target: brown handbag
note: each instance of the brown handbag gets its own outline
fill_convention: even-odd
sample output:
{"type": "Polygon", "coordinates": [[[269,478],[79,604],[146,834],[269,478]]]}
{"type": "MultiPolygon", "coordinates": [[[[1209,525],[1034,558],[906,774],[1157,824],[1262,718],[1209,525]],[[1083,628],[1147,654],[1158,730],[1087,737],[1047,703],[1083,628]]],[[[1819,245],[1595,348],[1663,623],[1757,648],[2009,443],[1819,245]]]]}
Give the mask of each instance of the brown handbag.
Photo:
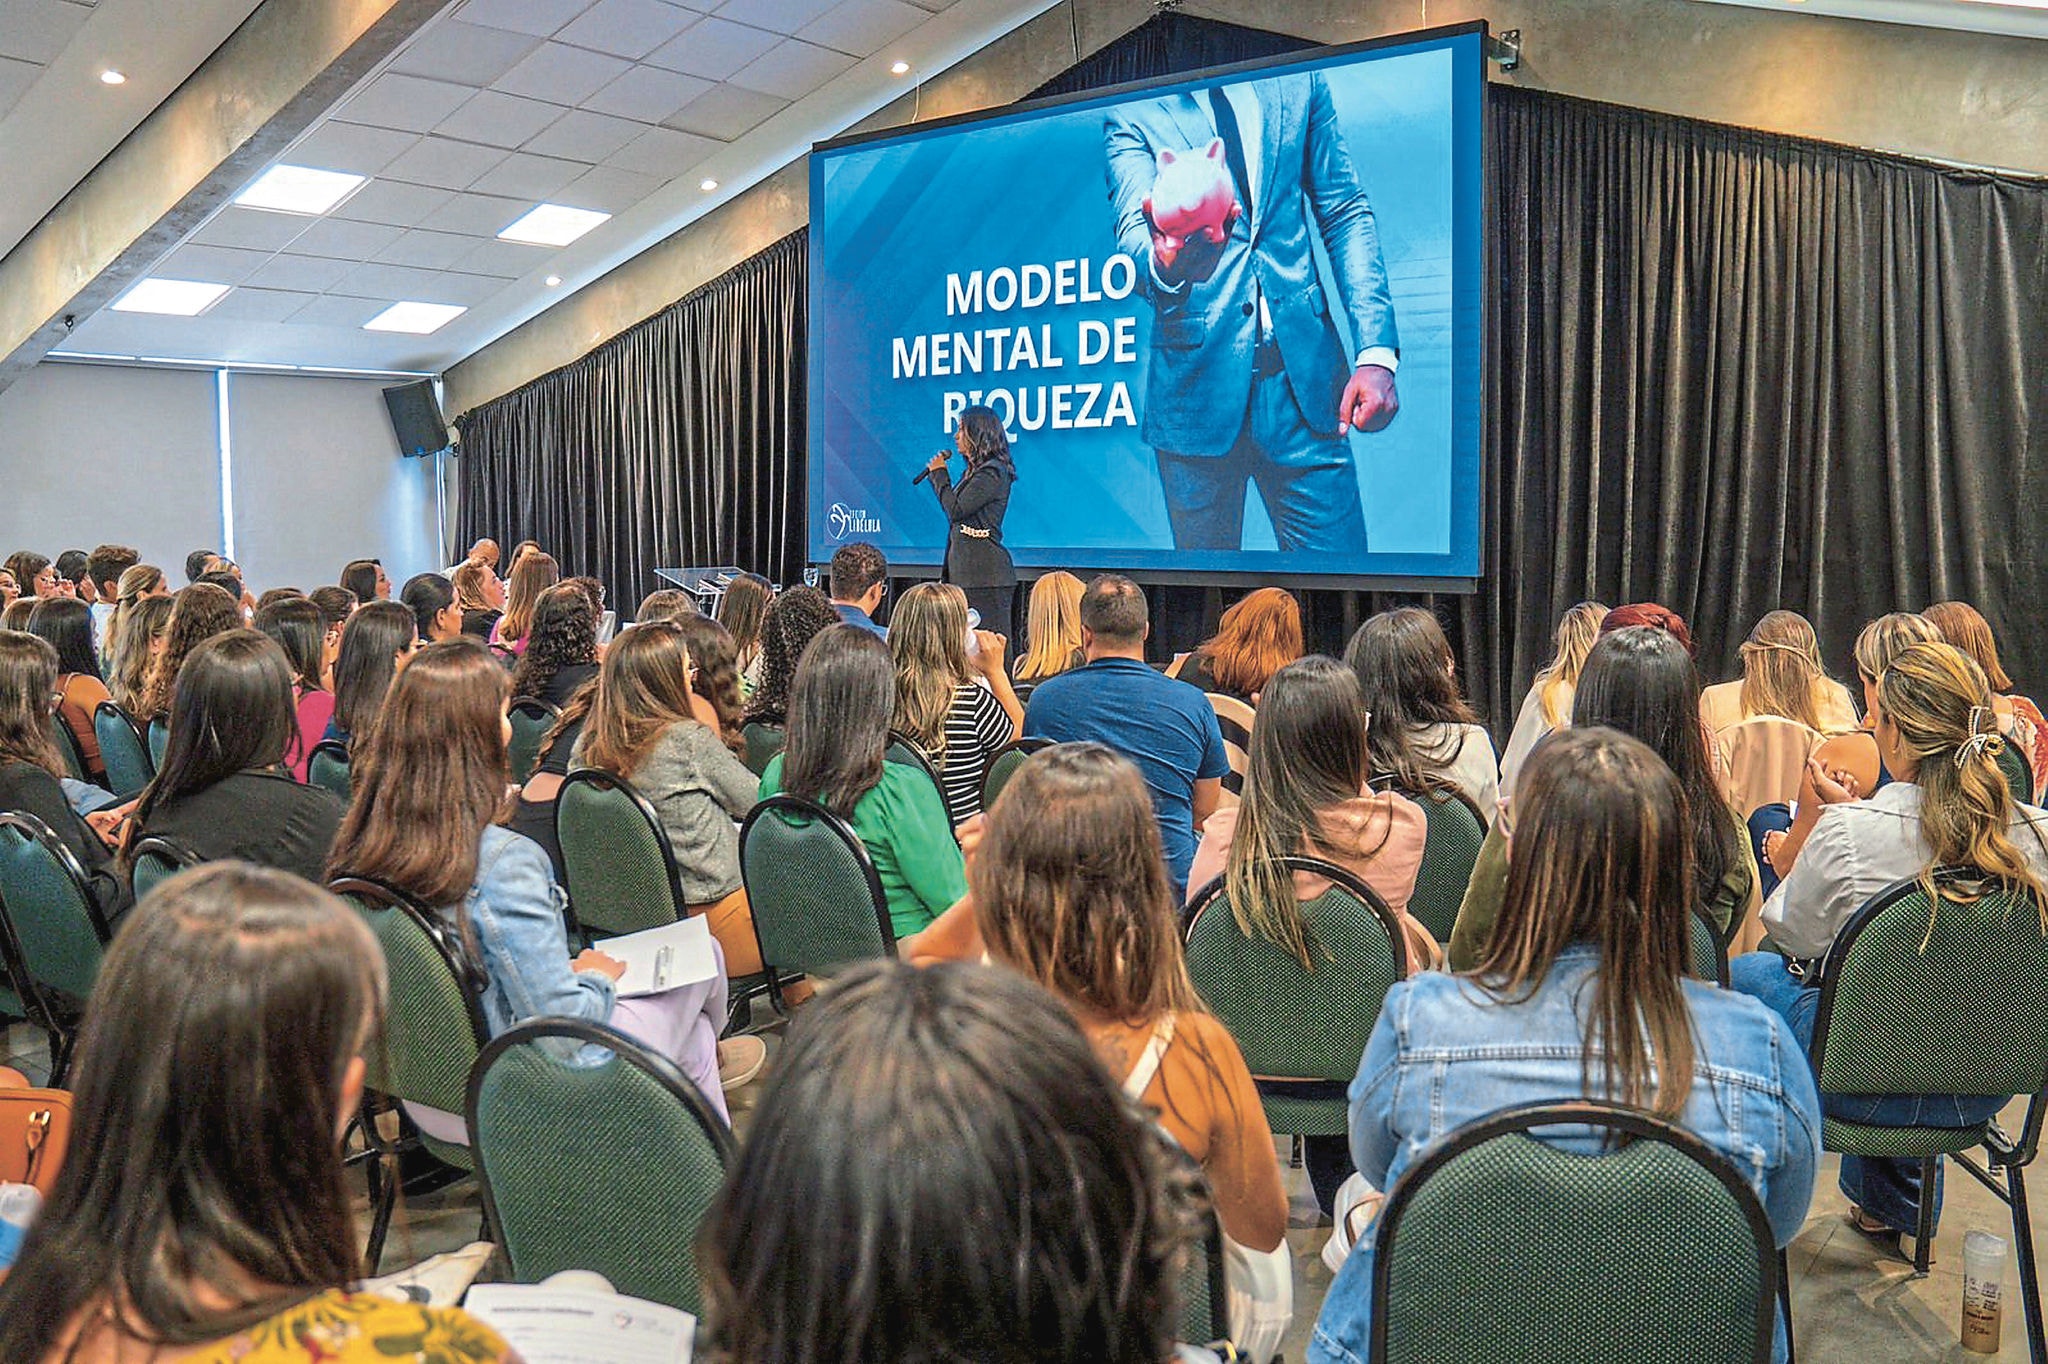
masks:
{"type": "Polygon", "coordinates": [[[49,1193],[63,1164],[72,1122],[72,1093],[60,1089],[0,1088],[0,1182],[27,1183],[45,1194],[49,1193]]]}

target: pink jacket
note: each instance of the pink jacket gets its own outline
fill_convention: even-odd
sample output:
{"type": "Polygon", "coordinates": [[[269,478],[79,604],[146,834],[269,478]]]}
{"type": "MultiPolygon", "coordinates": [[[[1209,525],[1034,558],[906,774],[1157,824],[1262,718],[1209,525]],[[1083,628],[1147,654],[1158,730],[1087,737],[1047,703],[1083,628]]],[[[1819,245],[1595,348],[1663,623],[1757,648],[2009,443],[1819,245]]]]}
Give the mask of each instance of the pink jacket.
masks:
{"type": "MultiPolygon", "coordinates": [[[[1306,855],[1322,858],[1354,872],[1396,912],[1406,912],[1422,860],[1428,827],[1421,806],[1395,792],[1361,794],[1321,812],[1322,836],[1301,851],[1306,855]]],[[[1216,810],[1205,822],[1188,881],[1189,900],[1224,871],[1238,816],[1237,807],[1216,810]]],[[[1326,888],[1321,878],[1297,873],[1297,894],[1304,899],[1313,899],[1326,888]]]]}

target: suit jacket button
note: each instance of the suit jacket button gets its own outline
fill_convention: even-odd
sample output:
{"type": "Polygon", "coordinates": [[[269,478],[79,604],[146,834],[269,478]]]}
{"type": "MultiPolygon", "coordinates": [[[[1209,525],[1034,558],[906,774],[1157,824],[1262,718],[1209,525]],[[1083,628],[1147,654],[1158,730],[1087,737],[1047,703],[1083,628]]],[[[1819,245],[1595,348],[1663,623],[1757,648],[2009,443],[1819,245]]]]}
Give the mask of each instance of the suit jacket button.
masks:
{"type": "Polygon", "coordinates": [[[1242,313],[1246,316],[1251,316],[1254,311],[1254,304],[1251,302],[1245,302],[1242,306],[1242,313]]]}

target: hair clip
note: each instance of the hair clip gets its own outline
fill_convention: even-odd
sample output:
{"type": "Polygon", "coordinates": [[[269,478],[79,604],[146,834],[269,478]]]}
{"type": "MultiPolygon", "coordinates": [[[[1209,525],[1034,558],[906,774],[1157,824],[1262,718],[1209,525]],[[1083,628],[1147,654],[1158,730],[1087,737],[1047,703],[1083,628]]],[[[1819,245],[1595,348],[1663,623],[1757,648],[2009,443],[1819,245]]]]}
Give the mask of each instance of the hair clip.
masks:
{"type": "MultiPolygon", "coordinates": [[[[1968,727],[1969,735],[1974,738],[1982,732],[1988,732],[1983,728],[1987,719],[1991,719],[1993,712],[1991,707],[1982,705],[1973,705],[1970,711],[1968,727]]],[[[1991,727],[1995,729],[1995,719],[1991,727]]]]}
{"type": "Polygon", "coordinates": [[[1974,734],[1958,747],[1955,760],[1958,769],[1964,768],[1970,758],[1989,752],[1995,757],[1997,751],[2002,751],[2003,741],[1995,731],[1987,731],[1974,734]],[[1993,744],[1999,744],[1999,749],[1993,749],[1993,744]]]}

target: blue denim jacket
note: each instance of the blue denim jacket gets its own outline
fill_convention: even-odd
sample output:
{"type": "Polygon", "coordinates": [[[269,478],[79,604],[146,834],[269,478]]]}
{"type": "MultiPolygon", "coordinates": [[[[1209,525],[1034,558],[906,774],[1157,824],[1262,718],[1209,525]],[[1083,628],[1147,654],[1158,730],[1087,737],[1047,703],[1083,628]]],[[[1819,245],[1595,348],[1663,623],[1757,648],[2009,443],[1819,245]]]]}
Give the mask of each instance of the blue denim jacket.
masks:
{"type": "Polygon", "coordinates": [[[483,831],[476,877],[465,903],[483,959],[482,965],[488,979],[481,1003],[492,1036],[536,1016],[565,1016],[607,1023],[614,1007],[615,987],[605,975],[572,971],[563,910],[565,896],[555,881],[547,854],[534,842],[507,829],[491,825],[483,831]]]}
{"type": "MultiPolygon", "coordinates": [[[[1581,1001],[1597,963],[1595,948],[1579,944],[1562,953],[1545,982],[1525,1002],[1497,1004],[1467,980],[1435,972],[1416,976],[1390,991],[1350,1091],[1350,1146],[1359,1170],[1372,1185],[1388,1190],[1421,1154],[1453,1129],[1508,1106],[1584,1095],[1581,1001]]],[[[1695,1080],[1681,1119],[1683,1126],[1732,1160],[1753,1182],[1781,1247],[1797,1232],[1809,1208],[1819,1154],[1820,1105],[1808,1062],[1781,1019],[1754,999],[1689,980],[1683,984],[1696,1028],[1695,1080]]],[[[1332,1283],[1307,1351],[1310,1364],[1362,1364],[1369,1350],[1374,1228],[1368,1228],[1332,1283]]],[[[1586,1128],[1544,1134],[1562,1149],[1595,1153],[1601,1138],[1586,1128]]],[[[1775,1358],[1786,1357],[1781,1327],[1775,1358]]]]}

